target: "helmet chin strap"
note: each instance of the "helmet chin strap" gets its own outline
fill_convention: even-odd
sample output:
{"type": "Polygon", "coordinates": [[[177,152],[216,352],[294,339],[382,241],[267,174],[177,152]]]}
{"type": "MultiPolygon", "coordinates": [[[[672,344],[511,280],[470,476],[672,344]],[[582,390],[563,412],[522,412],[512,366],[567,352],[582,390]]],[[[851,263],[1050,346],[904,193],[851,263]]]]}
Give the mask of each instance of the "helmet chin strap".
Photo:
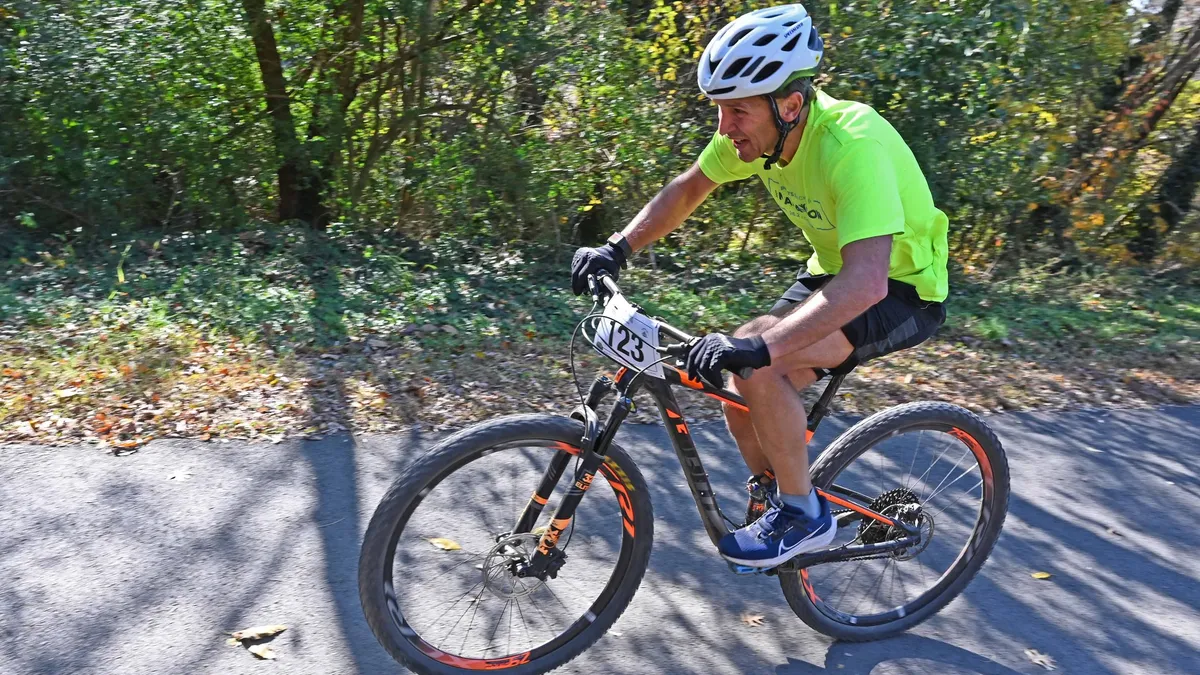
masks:
{"type": "Polygon", "coordinates": [[[797,126],[800,116],[790,122],[786,122],[781,118],[775,98],[768,94],[765,96],[768,101],[772,111],[776,128],[778,133],[778,138],[772,155],[762,155],[766,160],[764,164],[764,169],[770,170],[771,166],[779,161],[782,152],[788,135],[797,126]]]}

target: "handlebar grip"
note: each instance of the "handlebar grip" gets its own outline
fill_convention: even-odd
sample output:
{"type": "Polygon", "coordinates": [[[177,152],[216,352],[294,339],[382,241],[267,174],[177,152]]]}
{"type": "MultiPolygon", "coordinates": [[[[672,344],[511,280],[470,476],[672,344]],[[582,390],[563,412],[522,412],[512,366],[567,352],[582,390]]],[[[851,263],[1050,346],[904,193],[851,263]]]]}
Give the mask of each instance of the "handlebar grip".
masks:
{"type": "Polygon", "coordinates": [[[620,293],[620,289],[610,275],[606,274],[602,274],[598,279],[608,291],[610,295],[616,295],[620,293]]]}

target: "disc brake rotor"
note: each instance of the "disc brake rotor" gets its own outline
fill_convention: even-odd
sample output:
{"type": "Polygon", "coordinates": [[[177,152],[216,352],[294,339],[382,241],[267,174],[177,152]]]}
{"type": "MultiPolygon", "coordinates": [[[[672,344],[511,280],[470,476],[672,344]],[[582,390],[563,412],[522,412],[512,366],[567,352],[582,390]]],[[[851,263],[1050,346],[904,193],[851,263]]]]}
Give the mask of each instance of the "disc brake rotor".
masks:
{"type": "Polygon", "coordinates": [[[482,565],[483,582],[486,588],[496,596],[506,599],[520,598],[531,594],[546,583],[542,580],[530,577],[524,578],[517,576],[516,571],[518,566],[529,561],[540,540],[540,535],[531,533],[504,536],[489,552],[482,565]]]}

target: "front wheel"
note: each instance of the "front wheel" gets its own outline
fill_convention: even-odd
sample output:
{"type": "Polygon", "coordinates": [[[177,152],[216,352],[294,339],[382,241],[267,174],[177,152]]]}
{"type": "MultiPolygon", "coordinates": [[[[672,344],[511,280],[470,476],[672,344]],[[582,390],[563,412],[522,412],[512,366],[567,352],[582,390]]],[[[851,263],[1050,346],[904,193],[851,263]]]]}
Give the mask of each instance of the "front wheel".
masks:
{"type": "MultiPolygon", "coordinates": [[[[917,541],[902,548],[855,560],[827,563],[779,574],[784,595],[795,613],[810,627],[831,637],[849,641],[875,640],[907,630],[937,612],[960,593],[986,560],[998,537],[1006,514],[1009,495],[1009,469],[1001,443],[984,421],[967,410],[949,404],[920,402],[896,406],[861,421],[836,440],[815,462],[811,472],[813,485],[852,503],[856,502],[890,518],[899,519],[921,532],[917,541]]],[[[839,530],[833,546],[884,543],[909,537],[902,529],[884,525],[849,510],[838,514],[839,530]]]]}
{"type": "Polygon", "coordinates": [[[575,657],[598,639],[626,609],[648,566],[654,520],[647,488],[638,468],[621,448],[612,443],[598,473],[605,481],[593,481],[557,546],[567,557],[553,578],[520,577],[516,572],[537,547],[538,536],[575,480],[575,468],[584,429],[580,421],[548,415],[516,415],[485,422],[446,438],[394,482],[377,508],[365,535],[359,566],[359,592],[367,621],[378,640],[398,662],[417,673],[459,673],[484,669],[523,674],[548,672],[575,657]],[[555,461],[571,460],[531,532],[511,532],[549,466],[555,461]]]}

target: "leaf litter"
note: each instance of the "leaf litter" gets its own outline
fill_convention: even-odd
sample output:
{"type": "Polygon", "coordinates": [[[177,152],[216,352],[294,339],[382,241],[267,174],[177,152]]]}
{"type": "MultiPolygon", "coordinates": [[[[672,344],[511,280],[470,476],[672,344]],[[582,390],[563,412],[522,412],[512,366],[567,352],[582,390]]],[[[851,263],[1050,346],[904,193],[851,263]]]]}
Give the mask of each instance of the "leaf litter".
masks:
{"type": "Polygon", "coordinates": [[[1052,657],[1035,649],[1028,649],[1024,650],[1025,656],[1035,665],[1041,666],[1044,669],[1053,671],[1057,669],[1057,665],[1052,657]]]}
{"type": "MultiPolygon", "coordinates": [[[[176,325],[156,332],[147,326],[136,326],[137,341],[119,349],[115,339],[103,340],[116,326],[79,324],[74,331],[55,330],[56,345],[37,332],[0,323],[0,442],[52,444],[96,443],[116,455],[132,452],[154,439],[235,439],[275,443],[297,438],[319,439],[330,433],[389,433],[412,427],[440,432],[511,412],[567,412],[578,403],[578,392],[570,376],[566,341],[541,337],[476,344],[481,338],[465,331],[346,337],[334,344],[277,351],[263,343],[208,336],[176,325]]],[[[1142,355],[1114,363],[1109,354],[1093,349],[1047,351],[1021,340],[1004,349],[966,336],[939,336],[930,342],[861,366],[849,375],[834,402],[834,413],[864,415],[903,402],[925,399],[950,401],[978,413],[1020,410],[1129,407],[1200,401],[1200,361],[1194,348],[1185,345],[1169,356],[1142,355]]],[[[595,373],[614,371],[617,366],[576,344],[578,381],[585,390],[595,373]]],[[[720,419],[721,407],[685,388],[676,393],[694,421],[720,419]]],[[[629,421],[658,422],[656,406],[642,393],[629,421]]]]}

